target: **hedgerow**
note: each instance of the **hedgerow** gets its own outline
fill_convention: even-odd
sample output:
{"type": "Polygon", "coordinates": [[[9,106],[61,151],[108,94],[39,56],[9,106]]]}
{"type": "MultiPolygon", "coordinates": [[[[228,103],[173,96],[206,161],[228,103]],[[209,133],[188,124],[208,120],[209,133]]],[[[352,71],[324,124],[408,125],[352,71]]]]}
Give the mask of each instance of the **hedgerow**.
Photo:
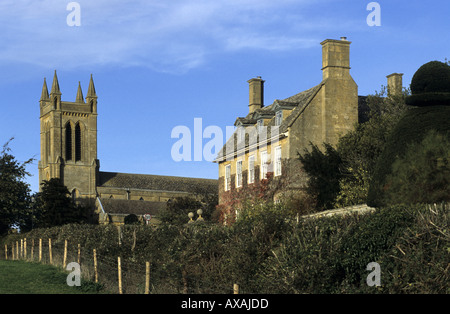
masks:
{"type": "MultiPolygon", "coordinates": [[[[256,215],[245,215],[230,227],[206,222],[199,222],[182,225],[162,224],[158,226],[126,225],[119,228],[115,226],[68,225],[46,229],[36,229],[24,234],[9,235],[1,240],[2,244],[10,245],[26,237],[27,241],[50,238],[59,248],[67,239],[73,249],[79,242],[83,251],[89,253],[95,248],[99,257],[99,266],[112,272],[109,276],[100,274],[100,282],[109,278],[117,281],[117,266],[110,265],[120,256],[126,269],[125,293],[141,293],[146,261],[151,263],[151,293],[232,293],[233,283],[238,283],[243,293],[449,293],[449,205],[442,204],[431,207],[422,205],[395,205],[378,209],[374,213],[323,218],[302,218],[298,221],[276,213],[274,205],[268,205],[271,209],[256,215]],[[381,287],[369,287],[366,283],[368,272],[365,267],[372,262],[380,263],[381,271],[381,287]]],[[[86,257],[82,262],[82,267],[89,262],[86,257]]],[[[114,290],[114,283],[106,286],[114,290]]]]}

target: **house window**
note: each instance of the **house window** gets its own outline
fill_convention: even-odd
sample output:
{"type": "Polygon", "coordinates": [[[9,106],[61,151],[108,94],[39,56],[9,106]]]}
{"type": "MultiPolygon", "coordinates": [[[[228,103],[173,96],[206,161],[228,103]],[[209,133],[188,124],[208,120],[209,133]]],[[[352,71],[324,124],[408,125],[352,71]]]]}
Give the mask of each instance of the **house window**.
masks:
{"type": "Polygon", "coordinates": [[[282,110],[280,110],[276,112],[275,120],[275,124],[276,126],[280,126],[282,121],[283,115],[283,114],[282,110]]]}
{"type": "Polygon", "coordinates": [[[79,123],[77,123],[75,129],[75,161],[80,161],[81,159],[81,128],[79,123]]]}
{"type": "Polygon", "coordinates": [[[73,160],[72,159],[72,127],[70,123],[70,122],[66,124],[65,135],[65,156],[67,161],[73,160]]]}
{"type": "Polygon", "coordinates": [[[255,168],[254,170],[255,164],[255,157],[256,156],[253,155],[249,156],[248,167],[248,182],[249,184],[254,183],[255,177],[255,168]]]}
{"type": "Polygon", "coordinates": [[[237,187],[241,187],[242,185],[242,160],[238,160],[236,164],[236,185],[237,187]]]}
{"type": "Polygon", "coordinates": [[[275,149],[275,163],[274,167],[275,167],[274,171],[274,175],[276,176],[280,176],[281,174],[281,146],[277,146],[275,149]]]}
{"type": "Polygon", "coordinates": [[[262,153],[261,151],[261,179],[266,179],[267,171],[268,173],[268,168],[267,151],[263,151],[262,153]]]}
{"type": "Polygon", "coordinates": [[[226,191],[230,190],[231,182],[231,165],[229,164],[225,166],[225,191],[226,191]]]}

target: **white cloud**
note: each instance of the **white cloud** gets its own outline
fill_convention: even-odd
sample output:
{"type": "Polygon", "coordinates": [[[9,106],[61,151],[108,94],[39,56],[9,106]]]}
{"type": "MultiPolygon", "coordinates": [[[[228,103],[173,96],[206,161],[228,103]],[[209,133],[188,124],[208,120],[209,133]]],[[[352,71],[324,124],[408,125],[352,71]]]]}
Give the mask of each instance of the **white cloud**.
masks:
{"type": "Polygon", "coordinates": [[[161,71],[185,71],[198,66],[205,62],[209,54],[217,52],[235,52],[245,49],[255,49],[277,51],[307,47],[311,46],[311,36],[294,27],[283,17],[295,15],[296,10],[309,4],[310,0],[299,1],[289,0],[181,0],[161,1],[139,0],[130,1],[106,0],[80,0],[81,14],[81,27],[69,27],[66,23],[68,1],[54,0],[2,0],[0,6],[0,64],[15,62],[58,68],[62,66],[66,68],[83,66],[107,64],[148,66],[161,71]]]}

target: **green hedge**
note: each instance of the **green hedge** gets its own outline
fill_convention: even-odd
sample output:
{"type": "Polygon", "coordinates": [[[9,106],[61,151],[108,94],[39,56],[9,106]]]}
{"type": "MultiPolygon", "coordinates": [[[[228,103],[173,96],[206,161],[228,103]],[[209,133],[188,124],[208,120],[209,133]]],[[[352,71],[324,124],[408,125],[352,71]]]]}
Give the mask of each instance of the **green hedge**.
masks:
{"type": "Polygon", "coordinates": [[[437,61],[431,61],[421,66],[415,73],[411,81],[411,91],[413,95],[417,94],[430,93],[450,93],[450,66],[445,63],[437,61]]]}
{"type": "MultiPolygon", "coordinates": [[[[422,293],[448,293],[448,273],[445,269],[449,259],[449,207],[439,206],[432,211],[424,206],[417,205],[413,207],[397,205],[378,210],[371,214],[315,219],[306,219],[297,223],[279,215],[261,215],[242,220],[232,226],[198,223],[181,226],[162,225],[157,228],[146,226],[123,226],[120,246],[117,226],[68,225],[55,228],[34,230],[26,234],[9,236],[2,239],[1,243],[12,243],[24,237],[28,239],[51,237],[55,245],[63,243],[66,238],[71,243],[80,243],[84,251],[96,248],[101,266],[108,260],[115,261],[119,255],[128,267],[124,273],[127,293],[142,284],[138,281],[132,282],[129,272],[142,270],[147,260],[151,263],[151,293],[232,293],[233,283],[238,283],[242,293],[403,293],[412,291],[422,293]],[[369,272],[365,268],[369,262],[378,262],[381,267],[381,287],[370,287],[364,282],[369,272]]],[[[112,267],[112,278],[117,279],[116,268],[112,267]]],[[[105,280],[105,274],[100,274],[100,281],[105,280]]]]}
{"type": "Polygon", "coordinates": [[[425,93],[423,94],[411,95],[407,97],[406,96],[405,102],[407,105],[414,106],[422,107],[429,106],[450,106],[450,93],[425,93]]]}
{"type": "Polygon", "coordinates": [[[392,165],[397,158],[403,158],[410,144],[417,144],[421,142],[429,131],[435,131],[440,134],[450,134],[450,106],[430,106],[428,107],[418,107],[407,110],[390,135],[381,154],[376,163],[374,173],[369,187],[367,203],[371,206],[378,207],[387,205],[385,198],[384,191],[386,183],[386,177],[392,172],[392,165]]]}

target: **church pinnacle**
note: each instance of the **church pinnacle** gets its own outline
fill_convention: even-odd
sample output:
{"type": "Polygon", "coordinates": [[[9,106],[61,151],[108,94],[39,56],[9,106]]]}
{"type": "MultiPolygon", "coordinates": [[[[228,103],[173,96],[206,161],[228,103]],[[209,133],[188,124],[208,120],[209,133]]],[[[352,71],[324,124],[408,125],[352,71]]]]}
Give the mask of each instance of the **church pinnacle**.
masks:
{"type": "Polygon", "coordinates": [[[76,102],[79,103],[85,103],[83,96],[83,95],[80,82],[79,82],[76,98],[76,102]]]}
{"type": "Polygon", "coordinates": [[[61,93],[57,76],[56,71],[55,69],[52,85],[51,94],[61,94],[61,93]]]}
{"type": "Polygon", "coordinates": [[[46,78],[44,78],[43,89],[42,87],[41,99],[39,100],[49,100],[49,95],[47,86],[46,82],[46,78]]]}
{"type": "Polygon", "coordinates": [[[94,84],[93,79],[93,77],[91,73],[90,81],[88,89],[87,97],[85,98],[97,98],[97,97],[94,84]]]}

